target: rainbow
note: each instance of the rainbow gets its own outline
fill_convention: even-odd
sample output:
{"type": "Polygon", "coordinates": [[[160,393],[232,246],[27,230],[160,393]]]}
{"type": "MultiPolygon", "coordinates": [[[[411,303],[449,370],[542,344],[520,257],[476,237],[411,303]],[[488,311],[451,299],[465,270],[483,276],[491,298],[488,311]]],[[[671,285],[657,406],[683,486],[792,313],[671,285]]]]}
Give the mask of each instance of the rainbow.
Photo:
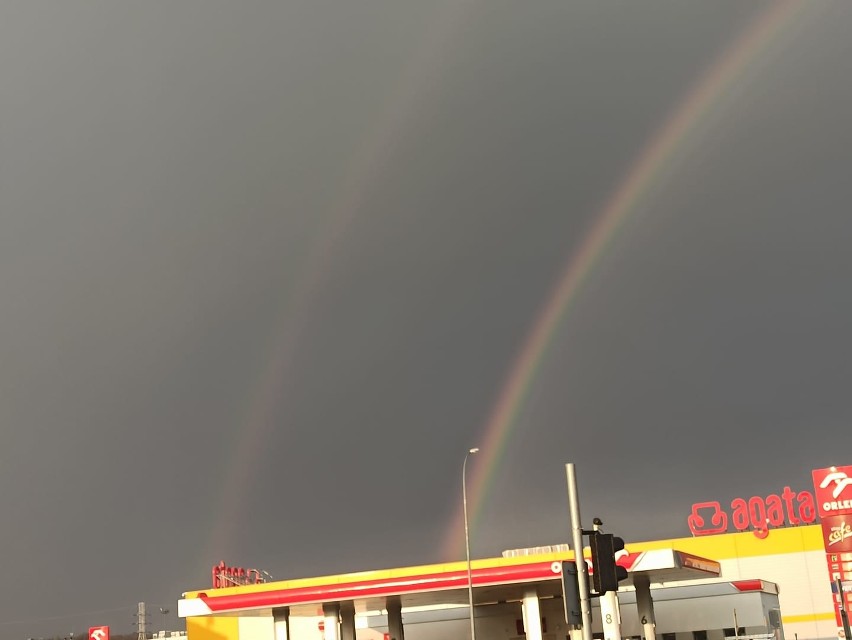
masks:
{"type": "MultiPolygon", "coordinates": [[[[552,292],[536,318],[512,366],[486,424],[483,435],[476,444],[482,449],[470,472],[469,489],[469,525],[474,527],[486,501],[488,488],[499,467],[521,410],[561,322],[580,292],[583,284],[620,229],[648,192],[673,165],[678,151],[712,109],[759,56],[768,50],[771,42],[791,23],[797,8],[807,5],[802,2],[774,2],[755,18],[737,39],[729,45],[685,95],[662,125],[650,138],[627,173],[601,209],[576,252],[568,261],[552,292]]],[[[440,553],[448,560],[464,554],[464,512],[460,503],[440,553]]]]}
{"type": "Polygon", "coordinates": [[[410,57],[352,153],[341,181],[333,190],[317,239],[303,259],[304,266],[282,308],[277,332],[270,338],[265,361],[259,368],[259,375],[249,383],[246,406],[241,413],[242,418],[233,431],[229,456],[220,462],[222,473],[212,480],[221,486],[215,491],[207,540],[199,549],[197,570],[205,572],[218,561],[245,562],[245,556],[234,558],[222,557],[237,550],[240,529],[244,527],[242,503],[256,477],[256,466],[260,463],[264,446],[272,430],[286,428],[278,419],[293,374],[290,365],[294,358],[302,333],[310,320],[316,297],[333,263],[335,251],[361,208],[371,186],[379,182],[400,138],[419,115],[426,96],[435,91],[447,59],[454,51],[454,45],[463,41],[460,36],[475,6],[470,0],[451,3],[434,13],[433,20],[423,26],[423,36],[412,48],[410,57]]]}

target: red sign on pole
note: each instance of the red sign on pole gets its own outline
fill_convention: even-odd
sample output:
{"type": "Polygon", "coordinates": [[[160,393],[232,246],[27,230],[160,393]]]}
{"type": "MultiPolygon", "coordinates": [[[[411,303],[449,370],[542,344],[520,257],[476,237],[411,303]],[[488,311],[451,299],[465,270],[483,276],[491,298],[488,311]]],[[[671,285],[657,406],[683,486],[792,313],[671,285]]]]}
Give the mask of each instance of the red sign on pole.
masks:
{"type": "Polygon", "coordinates": [[[852,466],[843,466],[814,470],[812,473],[815,492],[820,517],[839,515],[852,514],[852,466]]]}
{"type": "Polygon", "coordinates": [[[827,563],[833,595],[836,620],[839,637],[843,637],[845,623],[843,616],[852,606],[848,584],[852,574],[852,466],[832,467],[813,470],[812,475],[816,502],[820,517],[827,563]]]}
{"type": "Polygon", "coordinates": [[[97,626],[89,628],[89,640],[109,640],[109,626],[97,626]]]}
{"type": "Polygon", "coordinates": [[[821,519],[824,541],[824,547],[827,553],[834,554],[852,552],[852,516],[828,516],[821,519]]]}

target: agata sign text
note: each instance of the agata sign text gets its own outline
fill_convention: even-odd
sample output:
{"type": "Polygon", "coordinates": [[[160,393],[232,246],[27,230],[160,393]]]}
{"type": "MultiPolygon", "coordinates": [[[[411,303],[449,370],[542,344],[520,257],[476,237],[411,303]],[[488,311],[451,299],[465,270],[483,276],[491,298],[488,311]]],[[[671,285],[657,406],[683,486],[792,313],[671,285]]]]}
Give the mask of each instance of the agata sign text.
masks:
{"type": "Polygon", "coordinates": [[[790,487],[785,487],[780,495],[772,494],[764,498],[760,496],[753,496],[747,499],[737,497],[731,501],[729,510],[723,508],[720,502],[712,501],[693,504],[687,523],[692,534],[698,536],[719,534],[727,532],[730,524],[738,531],[754,530],[755,535],[762,538],[767,536],[769,527],[782,527],[786,525],[812,524],[816,521],[817,511],[813,494],[807,491],[794,492],[790,487]]]}

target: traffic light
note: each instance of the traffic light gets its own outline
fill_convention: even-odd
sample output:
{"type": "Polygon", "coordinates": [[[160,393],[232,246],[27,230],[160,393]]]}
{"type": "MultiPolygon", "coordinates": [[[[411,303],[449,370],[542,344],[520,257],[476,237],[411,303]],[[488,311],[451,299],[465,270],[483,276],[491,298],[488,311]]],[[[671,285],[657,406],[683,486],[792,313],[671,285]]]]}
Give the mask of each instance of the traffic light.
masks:
{"type": "Polygon", "coordinates": [[[566,624],[577,626],[582,626],[582,618],[579,585],[578,573],[576,565],[574,561],[562,561],[562,577],[563,599],[566,624]]]}
{"type": "Polygon", "coordinates": [[[599,594],[618,590],[618,582],[627,578],[627,570],[616,564],[615,554],[624,549],[624,542],[622,538],[596,531],[589,537],[593,568],[593,583],[595,591],[599,594]]]}

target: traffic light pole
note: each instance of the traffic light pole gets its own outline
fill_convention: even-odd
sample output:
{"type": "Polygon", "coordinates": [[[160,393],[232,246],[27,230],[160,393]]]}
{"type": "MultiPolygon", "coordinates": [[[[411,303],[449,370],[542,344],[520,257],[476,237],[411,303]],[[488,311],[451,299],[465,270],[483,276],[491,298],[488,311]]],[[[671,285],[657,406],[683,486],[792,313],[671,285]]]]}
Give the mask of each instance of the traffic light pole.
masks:
{"type": "Polygon", "coordinates": [[[588,584],[588,570],[583,555],[583,531],[581,521],[578,492],[574,464],[566,463],[566,472],[572,532],[572,539],[578,578],[582,620],[582,630],[583,640],[593,640],[591,607],[588,584]]]}

